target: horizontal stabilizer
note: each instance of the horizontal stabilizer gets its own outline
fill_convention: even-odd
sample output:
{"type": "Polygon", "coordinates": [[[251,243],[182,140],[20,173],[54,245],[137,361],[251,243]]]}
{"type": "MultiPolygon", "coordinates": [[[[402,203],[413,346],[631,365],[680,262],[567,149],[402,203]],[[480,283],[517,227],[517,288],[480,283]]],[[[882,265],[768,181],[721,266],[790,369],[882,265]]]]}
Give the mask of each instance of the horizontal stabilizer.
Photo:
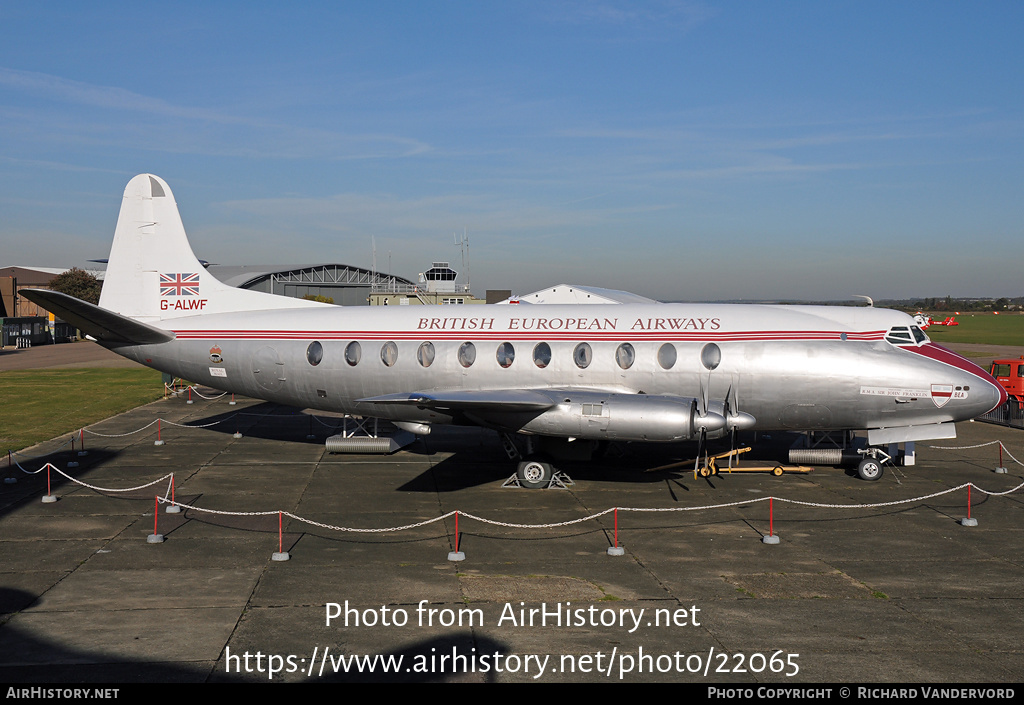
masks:
{"type": "Polygon", "coordinates": [[[464,391],[454,390],[435,392],[418,392],[393,394],[361,399],[360,402],[383,404],[403,404],[443,411],[475,411],[494,410],[508,412],[542,411],[554,407],[556,403],[551,397],[537,391],[504,389],[499,390],[464,391]]]}
{"type": "Polygon", "coordinates": [[[160,329],[107,310],[74,297],[60,292],[38,289],[20,290],[25,297],[61,318],[95,339],[105,342],[135,344],[156,344],[171,341],[175,336],[173,332],[160,329]]]}

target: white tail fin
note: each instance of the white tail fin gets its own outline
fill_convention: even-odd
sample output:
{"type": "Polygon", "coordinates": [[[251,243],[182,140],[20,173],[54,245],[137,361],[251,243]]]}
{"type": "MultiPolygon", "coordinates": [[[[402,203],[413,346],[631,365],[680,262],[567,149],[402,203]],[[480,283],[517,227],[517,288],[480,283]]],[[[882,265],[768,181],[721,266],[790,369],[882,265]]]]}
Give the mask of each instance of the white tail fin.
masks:
{"type": "Polygon", "coordinates": [[[209,274],[195,256],[190,246],[171,190],[164,180],[149,174],[142,174],[133,178],[126,187],[115,232],[100,300],[100,307],[137,319],[150,321],[209,313],[323,306],[319,303],[229,287],[209,274]]]}

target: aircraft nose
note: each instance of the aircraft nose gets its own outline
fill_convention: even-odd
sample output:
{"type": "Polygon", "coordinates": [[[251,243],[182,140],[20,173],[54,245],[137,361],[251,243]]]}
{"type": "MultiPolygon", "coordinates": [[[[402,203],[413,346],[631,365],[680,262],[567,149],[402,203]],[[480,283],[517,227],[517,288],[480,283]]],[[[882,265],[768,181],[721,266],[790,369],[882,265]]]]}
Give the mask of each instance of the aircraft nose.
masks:
{"type": "Polygon", "coordinates": [[[991,411],[1005,403],[1008,397],[1004,388],[986,371],[972,362],[950,351],[943,349],[947,354],[946,362],[953,364],[961,370],[961,385],[963,389],[968,391],[967,398],[967,405],[975,417],[983,415],[991,411]]]}
{"type": "Polygon", "coordinates": [[[986,371],[967,359],[939,345],[929,343],[918,348],[917,352],[942,363],[947,366],[957,369],[956,383],[950,392],[967,418],[973,418],[985,414],[1002,405],[1008,399],[1005,390],[986,371]]]}
{"type": "Polygon", "coordinates": [[[1004,388],[993,378],[983,371],[982,374],[970,374],[974,379],[970,382],[972,393],[976,390],[978,398],[976,403],[979,409],[978,416],[985,414],[1004,404],[1007,400],[1008,396],[1004,388]]]}

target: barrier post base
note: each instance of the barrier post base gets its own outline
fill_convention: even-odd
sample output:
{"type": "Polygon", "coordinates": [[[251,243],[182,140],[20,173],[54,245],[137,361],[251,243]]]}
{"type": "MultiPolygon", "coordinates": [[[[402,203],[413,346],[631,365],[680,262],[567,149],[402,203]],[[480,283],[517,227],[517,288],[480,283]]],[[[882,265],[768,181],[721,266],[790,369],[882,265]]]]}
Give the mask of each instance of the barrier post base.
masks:
{"type": "Polygon", "coordinates": [[[973,527],[978,526],[978,519],[971,517],[966,517],[961,519],[959,523],[963,526],[968,527],[973,527]]]}
{"type": "Polygon", "coordinates": [[[780,539],[778,535],[766,535],[762,537],[762,543],[767,544],[774,545],[780,543],[780,539]]]}
{"type": "Polygon", "coordinates": [[[612,556],[620,556],[624,555],[624,548],[620,546],[611,546],[613,547],[608,547],[607,551],[607,555],[612,556]]]}
{"type": "Polygon", "coordinates": [[[43,503],[54,503],[59,499],[53,495],[45,495],[41,497],[43,503]]]}
{"type": "Polygon", "coordinates": [[[456,562],[465,560],[465,553],[461,551],[450,551],[448,554],[448,560],[451,561],[456,562]]]}
{"type": "Polygon", "coordinates": [[[161,534],[152,534],[147,536],[147,543],[160,543],[164,542],[164,536],[161,534]]]}
{"type": "Polygon", "coordinates": [[[273,552],[271,560],[281,562],[290,560],[290,554],[287,552],[273,552]]]}

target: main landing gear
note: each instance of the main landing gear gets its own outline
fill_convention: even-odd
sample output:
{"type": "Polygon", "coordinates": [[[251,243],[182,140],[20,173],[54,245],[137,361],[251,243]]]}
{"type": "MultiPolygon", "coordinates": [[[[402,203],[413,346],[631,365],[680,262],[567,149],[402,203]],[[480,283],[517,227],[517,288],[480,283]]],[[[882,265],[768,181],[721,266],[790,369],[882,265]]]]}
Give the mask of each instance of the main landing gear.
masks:
{"type": "Polygon", "coordinates": [[[531,489],[537,489],[548,486],[551,482],[554,472],[550,463],[535,459],[528,459],[519,462],[517,469],[516,476],[521,486],[531,489]]]}
{"type": "Polygon", "coordinates": [[[556,468],[545,458],[534,456],[528,456],[518,463],[516,474],[508,479],[502,487],[520,487],[528,489],[566,489],[574,483],[570,477],[556,468]]]}
{"type": "Polygon", "coordinates": [[[572,479],[552,465],[551,459],[559,454],[552,452],[550,445],[540,449],[536,449],[537,440],[532,436],[525,436],[526,452],[521,454],[512,435],[505,433],[501,433],[502,444],[510,460],[518,461],[515,475],[511,477],[504,483],[502,487],[520,487],[530,489],[559,488],[564,489],[573,484],[572,479]]]}

